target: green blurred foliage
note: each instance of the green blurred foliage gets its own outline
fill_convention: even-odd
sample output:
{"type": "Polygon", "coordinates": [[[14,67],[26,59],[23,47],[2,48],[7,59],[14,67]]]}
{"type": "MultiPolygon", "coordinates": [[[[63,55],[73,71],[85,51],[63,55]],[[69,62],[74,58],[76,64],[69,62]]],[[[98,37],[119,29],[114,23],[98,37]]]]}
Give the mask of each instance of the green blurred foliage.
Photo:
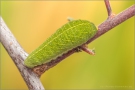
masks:
{"type": "MultiPolygon", "coordinates": [[[[43,84],[46,89],[118,89],[122,89],[126,90],[134,88],[134,28],[134,18],[132,17],[97,39],[92,42],[89,46],[90,49],[95,47],[96,51],[96,56],[91,56],[84,52],[76,53],[67,58],[60,63],[43,74],[41,80],[43,84]]],[[[36,48],[41,44],[52,34],[60,27],[67,22],[67,17],[72,17],[75,19],[83,19],[88,20],[92,22],[97,26],[107,19],[107,14],[105,6],[103,1],[1,1],[1,15],[4,20],[23,48],[29,53],[36,48]]],[[[0,69],[0,75],[1,75],[0,79],[1,89],[13,90],[18,89],[16,90],[23,89],[28,89],[20,74],[13,62],[6,51],[1,44],[0,69]]],[[[134,4],[134,1],[110,1],[112,8],[113,12],[117,14],[130,6],[134,4]]]]}

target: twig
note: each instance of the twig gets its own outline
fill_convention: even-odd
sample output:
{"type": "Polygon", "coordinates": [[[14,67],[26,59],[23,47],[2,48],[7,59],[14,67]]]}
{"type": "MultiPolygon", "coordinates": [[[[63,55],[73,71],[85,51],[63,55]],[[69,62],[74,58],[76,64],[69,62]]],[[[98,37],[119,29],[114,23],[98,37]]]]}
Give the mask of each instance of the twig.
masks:
{"type": "MultiPolygon", "coordinates": [[[[86,44],[88,44],[94,40],[99,37],[103,34],[110,30],[116,26],[123,22],[131,17],[133,17],[135,14],[135,5],[132,5],[132,6],[120,13],[114,17],[112,18],[108,18],[105,22],[101,23],[98,27],[98,31],[94,37],[89,40],[88,40],[86,44]]],[[[61,61],[75,52],[76,52],[76,50],[78,47],[74,49],[73,49],[68,52],[64,54],[60,57],[59,57],[56,59],[51,61],[51,62],[38,66],[34,68],[33,67],[33,71],[39,75],[39,76],[47,70],[59,63],[61,61]]]]}
{"type": "Polygon", "coordinates": [[[24,65],[24,61],[28,55],[19,44],[13,35],[10,31],[9,29],[6,25],[2,18],[0,16],[0,28],[1,26],[0,33],[0,41],[3,45],[14,62],[19,70],[21,74],[29,89],[30,90],[44,90],[44,88],[41,82],[40,81],[39,77],[34,73],[33,72],[33,71],[25,66],[24,65]]]}
{"type": "MultiPolygon", "coordinates": [[[[27,85],[30,90],[44,90],[44,88],[40,81],[38,76],[36,76],[39,75],[39,77],[42,73],[59,63],[61,61],[75,52],[77,48],[73,49],[59,57],[55,60],[53,60],[50,62],[40,66],[34,67],[36,68],[33,68],[34,73],[33,74],[32,70],[24,66],[24,61],[28,55],[22,48],[17,41],[4,22],[0,16],[0,28],[1,26],[0,32],[1,32],[0,34],[1,38],[0,36],[0,41],[3,45],[16,65],[18,68],[27,85]],[[37,73],[37,74],[38,75],[34,74],[37,73]]],[[[118,25],[131,17],[135,15],[135,5],[134,5],[130,7],[124,11],[117,15],[113,18],[110,18],[108,19],[104,22],[98,26],[98,31],[96,35],[91,39],[87,42],[87,44],[91,42],[114,27],[118,25]]]]}
{"type": "Polygon", "coordinates": [[[91,42],[102,35],[103,34],[107,32],[118,25],[130,18],[134,16],[135,14],[135,5],[132,5],[132,6],[123,11],[114,17],[112,18],[107,19],[105,22],[101,23],[98,27],[98,31],[94,37],[89,40],[88,40],[87,44],[91,42]]]}
{"type": "Polygon", "coordinates": [[[81,49],[87,53],[91,55],[95,55],[95,50],[94,49],[90,49],[85,45],[80,46],[81,49]]]}
{"type": "Polygon", "coordinates": [[[110,0],[104,0],[107,10],[108,14],[108,16],[111,16],[112,12],[111,7],[109,1],[110,0]]]}

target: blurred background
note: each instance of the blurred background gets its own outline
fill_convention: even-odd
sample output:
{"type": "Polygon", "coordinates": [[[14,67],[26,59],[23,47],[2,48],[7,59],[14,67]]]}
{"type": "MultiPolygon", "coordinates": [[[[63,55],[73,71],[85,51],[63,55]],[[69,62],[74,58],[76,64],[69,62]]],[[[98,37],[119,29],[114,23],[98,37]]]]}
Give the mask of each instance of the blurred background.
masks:
{"type": "MultiPolygon", "coordinates": [[[[126,21],[114,28],[110,31],[100,37],[89,44],[89,48],[95,48],[96,52],[96,56],[91,56],[84,52],[75,53],[64,60],[54,67],[50,69],[43,74],[41,78],[42,83],[46,89],[105,89],[123,89],[125,90],[134,89],[134,28],[134,16],[126,21]]],[[[107,13],[104,1],[63,1],[58,1],[1,1],[1,15],[4,20],[18,41],[27,53],[31,53],[35,49],[41,44],[51,35],[59,28],[64,24],[68,22],[66,17],[71,17],[75,19],[81,19],[88,20],[92,22],[97,26],[107,19],[107,13]]],[[[12,60],[11,59],[2,45],[0,44],[0,74],[0,90],[26,90],[28,89],[24,81],[12,60]]],[[[112,7],[113,13],[117,14],[134,4],[133,0],[120,0],[118,1],[110,1],[112,7]]]]}

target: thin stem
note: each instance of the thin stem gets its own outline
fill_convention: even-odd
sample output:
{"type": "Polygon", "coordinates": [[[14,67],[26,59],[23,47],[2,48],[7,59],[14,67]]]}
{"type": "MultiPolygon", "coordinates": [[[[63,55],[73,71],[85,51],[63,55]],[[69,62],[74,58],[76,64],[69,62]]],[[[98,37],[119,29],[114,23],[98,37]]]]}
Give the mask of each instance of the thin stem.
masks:
{"type": "Polygon", "coordinates": [[[104,0],[107,10],[108,14],[108,17],[111,16],[112,12],[111,7],[109,1],[110,0],[104,0]]]}
{"type": "MultiPolygon", "coordinates": [[[[0,28],[1,26],[0,33],[0,41],[5,48],[12,59],[16,65],[25,81],[29,89],[30,90],[44,90],[44,88],[40,81],[39,77],[35,74],[37,72],[39,71],[41,73],[37,73],[39,76],[44,72],[52,67],[56,65],[61,61],[75,52],[78,47],[71,50],[54,60],[53,60],[50,62],[40,66],[38,66],[32,69],[32,70],[28,68],[24,65],[24,61],[28,55],[19,44],[16,39],[13,35],[9,29],[6,25],[2,18],[0,16],[0,28]],[[33,71],[35,72],[34,74],[33,71]]],[[[113,18],[112,19],[108,19],[104,22],[102,23],[98,26],[98,30],[97,34],[86,43],[87,44],[91,42],[114,27],[118,25],[131,17],[133,17],[135,14],[135,4],[124,11],[117,15],[113,18]]],[[[106,1],[108,0],[104,0],[106,1]]]]}
{"type": "Polygon", "coordinates": [[[132,17],[135,15],[135,5],[132,5],[132,6],[128,8],[114,17],[115,18],[110,18],[105,21],[98,26],[98,31],[94,37],[89,40],[88,40],[86,44],[88,44],[94,40],[102,35],[110,30],[123,22],[132,17]]]}
{"type": "MultiPolygon", "coordinates": [[[[96,35],[92,38],[89,40],[88,40],[86,44],[88,44],[94,40],[99,37],[103,34],[110,30],[116,26],[123,22],[131,17],[133,17],[135,14],[135,5],[134,5],[130,7],[114,17],[115,18],[110,19],[110,18],[105,21],[98,26],[98,31],[96,35]]],[[[76,50],[78,47],[74,49],[73,49],[68,52],[64,54],[60,57],[56,58],[58,59],[52,60],[52,61],[47,63],[33,68],[33,71],[36,73],[41,71],[41,74],[40,72],[39,76],[47,70],[56,65],[64,59],[69,56],[75,52],[76,52],[76,50]]]]}
{"type": "Polygon", "coordinates": [[[80,48],[87,53],[91,55],[95,55],[95,50],[93,49],[94,50],[89,49],[86,45],[82,45],[80,48]]]}
{"type": "Polygon", "coordinates": [[[6,25],[2,18],[0,17],[0,41],[3,45],[12,59],[14,63],[15,63],[21,74],[29,89],[30,90],[44,90],[44,88],[41,82],[40,81],[39,77],[34,73],[33,72],[32,70],[28,68],[24,65],[24,61],[28,55],[19,44],[14,36],[6,25]]]}

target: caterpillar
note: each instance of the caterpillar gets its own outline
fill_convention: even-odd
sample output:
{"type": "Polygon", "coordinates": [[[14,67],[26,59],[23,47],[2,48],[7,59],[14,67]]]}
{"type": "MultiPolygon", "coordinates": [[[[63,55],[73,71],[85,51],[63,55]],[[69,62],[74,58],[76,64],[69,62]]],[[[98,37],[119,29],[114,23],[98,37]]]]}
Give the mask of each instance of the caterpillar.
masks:
{"type": "Polygon", "coordinates": [[[51,36],[42,44],[36,49],[31,53],[29,55],[24,62],[24,63],[27,67],[32,68],[38,65],[44,64],[51,61],[51,60],[55,59],[59,56],[60,56],[65,53],[72,49],[77,47],[80,46],[86,42],[96,34],[97,30],[96,26],[93,23],[86,20],[75,20],[71,21],[67,23],[60,28],[51,36]]]}

